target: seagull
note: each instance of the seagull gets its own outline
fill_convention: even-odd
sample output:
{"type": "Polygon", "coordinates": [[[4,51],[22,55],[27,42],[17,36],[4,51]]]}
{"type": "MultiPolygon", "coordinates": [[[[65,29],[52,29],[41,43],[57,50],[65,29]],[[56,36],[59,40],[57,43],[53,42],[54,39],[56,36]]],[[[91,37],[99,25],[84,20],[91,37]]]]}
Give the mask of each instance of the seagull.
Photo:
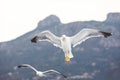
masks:
{"type": "Polygon", "coordinates": [[[76,46],[79,44],[80,44],[86,40],[90,38],[97,37],[105,37],[106,38],[112,35],[111,33],[102,31],[95,29],[83,28],[85,29],[83,29],[75,35],[70,37],[65,35],[63,35],[60,37],[59,37],[55,35],[51,32],[47,30],[41,32],[35,36],[31,39],[31,42],[36,43],[39,41],[48,41],[52,43],[54,45],[62,49],[65,54],[65,61],[68,62],[69,62],[72,57],[73,59],[73,55],[71,50],[71,46],[75,47],[76,46]]]}
{"type": "Polygon", "coordinates": [[[52,70],[42,71],[44,72],[40,71],[39,71],[30,65],[28,64],[22,64],[16,67],[19,68],[29,68],[36,72],[36,75],[40,77],[47,77],[47,75],[54,73],[55,73],[64,77],[65,78],[67,78],[67,76],[62,74],[59,72],[55,70],[51,69],[52,70]]]}

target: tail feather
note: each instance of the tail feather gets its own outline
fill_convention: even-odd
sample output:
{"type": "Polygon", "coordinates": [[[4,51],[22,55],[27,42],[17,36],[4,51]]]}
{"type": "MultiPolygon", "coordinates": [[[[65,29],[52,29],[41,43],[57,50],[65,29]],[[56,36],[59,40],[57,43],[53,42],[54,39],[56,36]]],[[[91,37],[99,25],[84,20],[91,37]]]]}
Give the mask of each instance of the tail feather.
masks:
{"type": "MultiPolygon", "coordinates": [[[[69,54],[69,58],[73,58],[74,57],[71,51],[69,54]]],[[[65,58],[68,54],[65,53],[65,58]]]]}
{"type": "Polygon", "coordinates": [[[112,34],[107,32],[100,31],[104,36],[106,38],[110,36],[112,36],[112,34]]]}
{"type": "Polygon", "coordinates": [[[69,57],[72,58],[74,57],[72,53],[73,52],[70,52],[69,57]]]}

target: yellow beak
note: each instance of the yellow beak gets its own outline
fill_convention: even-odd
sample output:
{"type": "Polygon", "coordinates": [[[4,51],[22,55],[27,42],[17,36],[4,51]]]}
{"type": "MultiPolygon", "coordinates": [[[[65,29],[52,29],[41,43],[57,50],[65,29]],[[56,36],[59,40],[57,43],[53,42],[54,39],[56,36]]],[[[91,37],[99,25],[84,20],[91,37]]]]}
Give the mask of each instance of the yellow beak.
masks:
{"type": "Polygon", "coordinates": [[[71,61],[70,60],[70,59],[67,55],[65,58],[66,63],[67,62],[71,61]]]}

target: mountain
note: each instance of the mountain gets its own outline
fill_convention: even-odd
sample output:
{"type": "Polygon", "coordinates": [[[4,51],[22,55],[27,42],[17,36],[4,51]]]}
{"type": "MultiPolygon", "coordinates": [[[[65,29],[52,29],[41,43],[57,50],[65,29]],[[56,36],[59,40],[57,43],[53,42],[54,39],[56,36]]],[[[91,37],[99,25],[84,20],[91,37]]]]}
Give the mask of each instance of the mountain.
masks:
{"type": "MultiPolygon", "coordinates": [[[[25,63],[29,64],[42,71],[50,69],[54,69],[66,75],[71,76],[66,80],[119,80],[120,78],[119,73],[120,75],[120,26],[120,13],[109,13],[105,21],[93,21],[95,20],[87,21],[81,21],[73,22],[65,24],[61,23],[60,19],[56,16],[55,15],[51,15],[45,18],[45,19],[38,22],[38,26],[34,30],[27,33],[13,40],[6,42],[1,42],[0,45],[0,80],[39,80],[39,78],[35,77],[35,73],[28,69],[22,69],[14,70],[14,67],[20,64],[25,64],[25,63]],[[49,30],[55,34],[55,35],[60,36],[63,34],[65,34],[69,36],[71,36],[79,32],[79,31],[84,28],[91,28],[98,29],[104,31],[111,32],[112,36],[108,38],[93,38],[88,40],[80,45],[77,46],[72,50],[74,57],[69,64],[64,61],[64,54],[62,50],[57,47],[55,47],[49,42],[39,42],[36,44],[31,42],[30,40],[38,33],[44,30],[49,30]]],[[[55,77],[50,77],[50,80],[64,80],[64,78],[57,76],[58,77],[53,76],[55,77]]],[[[46,78],[42,78],[42,80],[46,80],[46,78]]]]}

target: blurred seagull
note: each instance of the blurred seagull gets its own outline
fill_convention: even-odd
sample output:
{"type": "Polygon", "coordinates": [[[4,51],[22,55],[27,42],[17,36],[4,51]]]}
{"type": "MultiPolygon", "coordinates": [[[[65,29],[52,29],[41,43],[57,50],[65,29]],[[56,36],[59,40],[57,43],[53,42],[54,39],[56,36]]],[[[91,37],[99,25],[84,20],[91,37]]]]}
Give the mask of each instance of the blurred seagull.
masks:
{"type": "Polygon", "coordinates": [[[37,76],[42,77],[47,77],[47,75],[54,73],[58,74],[64,77],[65,78],[66,78],[68,77],[55,70],[50,69],[52,70],[42,71],[44,72],[36,70],[35,68],[28,64],[22,64],[16,67],[19,68],[29,68],[35,71],[37,76]]]}
{"type": "Polygon", "coordinates": [[[57,46],[62,49],[65,54],[65,61],[68,62],[71,60],[69,59],[74,57],[73,56],[71,49],[71,46],[75,47],[76,45],[80,44],[84,41],[90,38],[95,37],[105,37],[106,38],[112,35],[111,33],[101,31],[94,29],[90,29],[87,28],[83,29],[75,35],[70,37],[69,37],[65,35],[61,35],[63,36],[59,37],[55,35],[49,31],[47,30],[40,33],[33,38],[32,37],[31,42],[37,43],[39,41],[48,41],[52,43],[53,43],[53,45],[57,46]]]}

